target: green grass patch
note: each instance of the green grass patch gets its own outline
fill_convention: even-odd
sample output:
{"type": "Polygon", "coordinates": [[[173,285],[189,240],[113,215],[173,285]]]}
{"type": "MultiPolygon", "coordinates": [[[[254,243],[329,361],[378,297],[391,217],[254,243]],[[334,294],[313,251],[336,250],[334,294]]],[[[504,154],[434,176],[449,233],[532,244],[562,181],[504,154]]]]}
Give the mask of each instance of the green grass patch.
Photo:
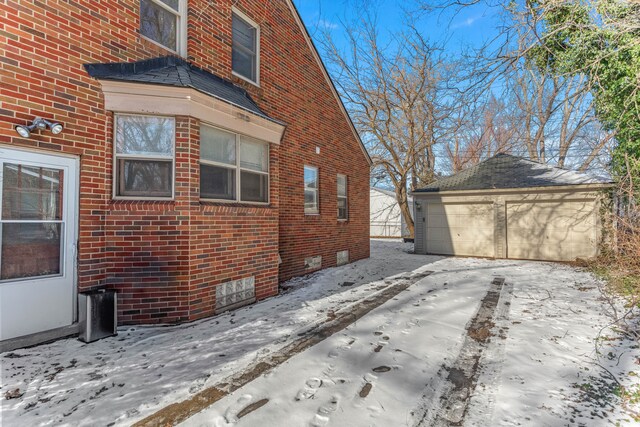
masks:
{"type": "Polygon", "coordinates": [[[640,300],[640,274],[632,273],[627,273],[618,269],[614,266],[592,265],[591,270],[596,276],[606,281],[609,285],[609,289],[615,293],[634,301],[640,300]]]}

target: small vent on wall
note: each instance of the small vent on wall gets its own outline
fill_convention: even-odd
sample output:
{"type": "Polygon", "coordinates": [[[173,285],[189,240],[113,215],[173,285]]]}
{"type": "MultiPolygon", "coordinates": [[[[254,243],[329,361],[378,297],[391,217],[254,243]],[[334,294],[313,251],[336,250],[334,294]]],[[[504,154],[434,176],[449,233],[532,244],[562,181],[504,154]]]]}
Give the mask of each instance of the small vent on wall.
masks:
{"type": "Polygon", "coordinates": [[[309,270],[313,269],[317,269],[321,268],[322,264],[322,257],[320,256],[313,256],[315,257],[310,257],[305,259],[305,269],[309,270]]]}
{"type": "Polygon", "coordinates": [[[338,266],[346,264],[349,262],[349,252],[348,250],[344,250],[342,251],[338,251],[336,254],[336,262],[338,266]]]}
{"type": "Polygon", "coordinates": [[[220,312],[236,308],[245,305],[253,303],[255,300],[255,277],[249,277],[220,284],[216,286],[216,312],[220,312]]]}

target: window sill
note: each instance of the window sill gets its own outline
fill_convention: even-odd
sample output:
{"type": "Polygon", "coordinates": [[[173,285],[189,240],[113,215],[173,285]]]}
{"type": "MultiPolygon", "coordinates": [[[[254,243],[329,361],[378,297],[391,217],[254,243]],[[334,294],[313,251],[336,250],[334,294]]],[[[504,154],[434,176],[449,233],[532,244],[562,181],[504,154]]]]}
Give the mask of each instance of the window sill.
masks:
{"type": "Polygon", "coordinates": [[[107,210],[124,211],[132,210],[137,211],[153,211],[174,210],[176,202],[172,199],[143,199],[135,198],[125,199],[120,198],[116,199],[111,199],[107,206],[107,210]]]}
{"type": "Polygon", "coordinates": [[[172,203],[176,200],[172,197],[145,197],[139,196],[141,197],[135,196],[117,196],[112,198],[111,202],[119,202],[123,203],[130,202],[153,202],[168,203],[172,203]]]}
{"type": "Polygon", "coordinates": [[[259,81],[254,81],[234,71],[232,71],[232,75],[259,88],[261,88],[259,81]]]}
{"type": "Polygon", "coordinates": [[[271,204],[267,202],[251,202],[230,200],[218,199],[200,199],[200,205],[205,206],[218,206],[245,207],[257,207],[272,208],[271,204]]]}

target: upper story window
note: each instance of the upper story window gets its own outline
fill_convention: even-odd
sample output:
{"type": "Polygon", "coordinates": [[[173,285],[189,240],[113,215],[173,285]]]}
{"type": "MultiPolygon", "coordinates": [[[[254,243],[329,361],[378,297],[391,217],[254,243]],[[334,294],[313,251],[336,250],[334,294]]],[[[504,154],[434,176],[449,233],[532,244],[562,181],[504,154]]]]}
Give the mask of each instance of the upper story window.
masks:
{"type": "Polygon", "coordinates": [[[348,220],[348,210],[347,187],[347,175],[337,174],[337,218],[340,220],[348,220]]]}
{"type": "Polygon", "coordinates": [[[202,125],[201,130],[200,163],[200,195],[201,199],[223,200],[258,203],[268,203],[269,178],[268,149],[268,144],[248,137],[224,131],[210,126],[202,125]]]}
{"type": "Polygon", "coordinates": [[[186,55],[186,0],[140,0],[140,31],[141,35],[170,50],[182,55],[186,55]]]}
{"type": "Polygon", "coordinates": [[[173,198],[173,191],[174,149],[175,141],[175,119],[171,117],[128,115],[116,115],[115,122],[114,185],[114,197],[133,198],[173,198]]]}
{"type": "Polygon", "coordinates": [[[304,206],[305,214],[319,214],[318,173],[318,168],[316,167],[304,165],[304,206]]]}
{"type": "Polygon", "coordinates": [[[234,74],[247,80],[255,84],[259,84],[259,26],[238,11],[234,11],[232,21],[232,69],[234,74]]]}

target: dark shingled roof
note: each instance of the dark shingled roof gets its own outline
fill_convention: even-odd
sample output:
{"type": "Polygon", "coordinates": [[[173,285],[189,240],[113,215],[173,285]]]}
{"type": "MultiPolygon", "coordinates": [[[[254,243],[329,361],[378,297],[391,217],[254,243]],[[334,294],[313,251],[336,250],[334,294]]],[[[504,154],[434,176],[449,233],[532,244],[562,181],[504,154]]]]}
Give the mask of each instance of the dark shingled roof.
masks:
{"type": "Polygon", "coordinates": [[[251,113],[280,124],[282,123],[270,117],[260,110],[244,89],[222,78],[195,66],[178,57],[168,56],[134,62],[118,63],[105,63],[83,64],[86,70],[90,76],[98,79],[162,85],[180,87],[191,88],[241,108],[251,113]]]}
{"type": "Polygon", "coordinates": [[[423,188],[416,190],[415,193],[424,192],[457,191],[466,190],[504,189],[575,185],[586,184],[603,184],[608,182],[594,178],[586,174],[556,167],[526,159],[506,154],[499,154],[476,165],[451,176],[440,179],[423,188]]]}

